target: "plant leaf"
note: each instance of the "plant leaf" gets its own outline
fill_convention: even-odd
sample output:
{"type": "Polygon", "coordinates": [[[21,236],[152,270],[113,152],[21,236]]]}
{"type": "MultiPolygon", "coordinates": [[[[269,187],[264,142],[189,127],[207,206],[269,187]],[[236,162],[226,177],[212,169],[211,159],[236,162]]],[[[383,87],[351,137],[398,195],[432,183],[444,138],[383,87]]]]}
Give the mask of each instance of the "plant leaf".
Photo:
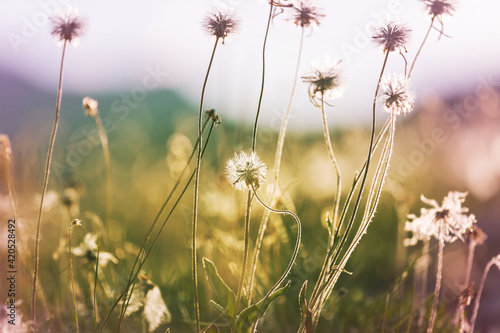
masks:
{"type": "MultiPolygon", "coordinates": [[[[260,307],[264,299],[257,303],[243,310],[239,315],[236,325],[235,329],[235,333],[246,333],[250,332],[251,327],[254,322],[258,319],[257,316],[260,307]]],[[[290,280],[285,287],[278,289],[268,297],[263,305],[259,318],[263,316],[270,304],[277,298],[285,293],[289,289],[290,285],[290,280]]]]}
{"type": "Polygon", "coordinates": [[[307,312],[307,301],[305,296],[308,282],[308,280],[306,280],[303,285],[299,293],[299,303],[302,317],[305,317],[307,312]]]}
{"type": "MultiPolygon", "coordinates": [[[[219,275],[215,266],[211,261],[206,258],[203,258],[203,264],[206,272],[207,278],[212,288],[216,295],[221,306],[224,310],[223,314],[229,319],[233,318],[235,315],[234,313],[236,298],[233,290],[228,287],[219,275]]],[[[216,309],[220,311],[219,309],[212,304],[216,309]]]]}

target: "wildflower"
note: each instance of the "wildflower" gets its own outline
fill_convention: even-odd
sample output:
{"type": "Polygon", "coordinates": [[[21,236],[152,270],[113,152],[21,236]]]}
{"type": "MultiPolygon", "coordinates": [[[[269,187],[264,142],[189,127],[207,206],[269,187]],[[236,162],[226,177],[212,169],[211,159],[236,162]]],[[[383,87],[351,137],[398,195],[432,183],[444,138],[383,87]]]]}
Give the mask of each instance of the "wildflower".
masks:
{"type": "Polygon", "coordinates": [[[303,28],[308,27],[312,25],[317,27],[320,23],[319,18],[326,16],[318,13],[317,8],[313,0],[299,0],[293,2],[293,15],[294,23],[298,26],[303,28]]]}
{"type": "Polygon", "coordinates": [[[302,77],[304,83],[309,83],[309,96],[311,101],[314,105],[318,106],[316,99],[319,98],[336,98],[341,96],[343,92],[341,84],[341,74],[338,65],[340,61],[335,64],[333,64],[330,58],[326,57],[321,61],[323,62],[315,63],[309,69],[309,73],[302,77]]]}
{"type": "Polygon", "coordinates": [[[447,196],[444,198],[441,206],[438,205],[436,201],[428,199],[421,195],[421,201],[434,207],[430,209],[421,208],[421,216],[417,217],[412,214],[407,217],[411,220],[406,222],[405,226],[405,230],[413,233],[413,237],[405,240],[405,245],[415,245],[418,240],[428,240],[432,237],[443,240],[450,243],[458,239],[463,240],[463,235],[477,222],[473,214],[467,215],[468,208],[461,206],[465,199],[467,193],[457,192],[449,192],[447,196]]]}
{"type": "Polygon", "coordinates": [[[263,163],[255,152],[248,154],[242,151],[238,156],[235,152],[234,158],[230,159],[226,164],[227,180],[238,190],[244,190],[254,187],[256,190],[265,181],[267,169],[266,165],[263,163]]]}
{"type": "Polygon", "coordinates": [[[97,116],[98,112],[98,102],[95,100],[87,96],[87,97],[84,98],[82,102],[82,106],[84,110],[86,115],[89,116],[93,117],[97,116]]]}
{"type": "Polygon", "coordinates": [[[66,42],[70,43],[76,39],[81,36],[84,25],[81,19],[73,12],[68,12],[68,13],[52,18],[51,19],[52,23],[52,27],[51,34],[60,42],[66,42]]]}
{"type": "Polygon", "coordinates": [[[427,11],[429,15],[430,15],[432,19],[437,18],[441,22],[444,16],[452,16],[455,10],[455,5],[454,1],[448,0],[423,0],[427,7],[427,11]]]}
{"type": "Polygon", "coordinates": [[[383,94],[382,97],[385,98],[384,104],[384,108],[387,112],[396,114],[396,116],[402,113],[405,115],[413,110],[414,96],[412,92],[409,88],[409,81],[402,75],[395,75],[384,79],[382,83],[383,94]]]}
{"type": "Polygon", "coordinates": [[[390,21],[379,26],[372,37],[376,43],[380,45],[384,52],[400,52],[400,53],[404,50],[406,53],[406,45],[411,29],[407,28],[406,26],[396,22],[390,21]]]}
{"type": "Polygon", "coordinates": [[[223,4],[219,4],[212,9],[203,21],[202,25],[207,32],[211,35],[217,38],[221,38],[223,45],[226,38],[230,37],[235,31],[238,25],[234,15],[233,9],[223,4]]]}

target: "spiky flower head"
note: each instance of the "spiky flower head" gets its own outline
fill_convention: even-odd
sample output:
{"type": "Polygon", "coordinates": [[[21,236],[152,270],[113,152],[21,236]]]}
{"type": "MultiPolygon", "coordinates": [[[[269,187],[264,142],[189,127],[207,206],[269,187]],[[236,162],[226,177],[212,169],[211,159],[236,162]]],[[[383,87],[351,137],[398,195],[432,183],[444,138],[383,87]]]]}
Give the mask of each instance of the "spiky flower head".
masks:
{"type": "Polygon", "coordinates": [[[411,30],[403,24],[399,23],[395,21],[391,21],[382,24],[378,27],[377,27],[372,37],[375,42],[382,47],[383,52],[399,52],[406,51],[406,46],[411,30]]]}
{"type": "Polygon", "coordinates": [[[297,0],[292,3],[293,17],[295,25],[299,26],[303,28],[311,26],[317,26],[320,24],[319,19],[325,15],[319,13],[315,3],[313,0],[297,0]]]}
{"type": "Polygon", "coordinates": [[[309,85],[309,97],[312,103],[316,106],[320,105],[317,99],[326,98],[337,98],[341,96],[343,92],[342,85],[342,78],[339,66],[340,61],[334,64],[329,57],[324,57],[322,61],[314,63],[308,70],[306,75],[302,76],[303,82],[308,83],[309,85]]]}
{"type": "Polygon", "coordinates": [[[405,224],[405,231],[413,232],[412,238],[405,240],[405,245],[414,245],[420,240],[428,240],[432,237],[442,241],[451,243],[458,239],[463,241],[463,237],[472,226],[477,222],[475,216],[471,214],[467,214],[469,210],[461,205],[465,200],[467,193],[459,192],[449,192],[440,206],[436,201],[421,196],[421,200],[425,203],[432,206],[430,209],[422,208],[420,218],[412,214],[408,215],[409,220],[405,224]]]}
{"type": "Polygon", "coordinates": [[[84,98],[82,102],[82,106],[84,110],[86,115],[89,116],[93,117],[97,116],[98,112],[98,102],[95,100],[87,96],[87,97],[84,98]]]}
{"type": "Polygon", "coordinates": [[[222,43],[224,44],[226,39],[231,37],[235,32],[237,28],[238,23],[235,17],[233,9],[225,4],[219,3],[211,9],[205,18],[202,23],[203,28],[212,36],[222,39],[222,43]]]}
{"type": "Polygon", "coordinates": [[[382,96],[384,104],[384,109],[388,112],[397,116],[402,113],[405,115],[413,110],[413,104],[415,99],[413,93],[409,87],[409,82],[404,75],[394,75],[385,78],[382,82],[382,86],[383,92],[382,96]]]}
{"type": "Polygon", "coordinates": [[[427,8],[427,12],[432,19],[436,18],[440,21],[442,21],[443,17],[448,16],[452,16],[455,11],[455,5],[456,7],[455,1],[449,0],[423,0],[427,8]]]}
{"type": "Polygon", "coordinates": [[[225,168],[228,181],[238,190],[245,190],[253,188],[257,189],[265,181],[267,169],[266,165],[261,160],[255,152],[248,154],[242,151],[239,155],[235,153],[234,157],[228,160],[225,168]]]}
{"type": "Polygon", "coordinates": [[[67,42],[69,43],[74,42],[82,35],[84,24],[81,18],[77,15],[76,10],[69,10],[65,13],[51,18],[52,25],[51,34],[55,37],[56,41],[61,42],[67,42]]]}

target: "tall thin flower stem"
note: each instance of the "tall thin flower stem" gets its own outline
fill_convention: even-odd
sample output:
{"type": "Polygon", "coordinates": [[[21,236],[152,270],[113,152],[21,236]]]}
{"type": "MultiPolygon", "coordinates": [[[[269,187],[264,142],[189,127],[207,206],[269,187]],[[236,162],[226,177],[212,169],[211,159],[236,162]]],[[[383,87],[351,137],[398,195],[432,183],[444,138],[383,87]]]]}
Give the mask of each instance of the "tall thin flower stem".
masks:
{"type": "Polygon", "coordinates": [[[270,3],[270,7],[267,25],[264,39],[263,43],[262,54],[262,73],[261,88],[259,97],[257,110],[254,124],[253,128],[252,143],[252,151],[255,151],[256,147],[256,139],[258,123],[261,107],[264,90],[265,82],[265,74],[266,48],[267,42],[270,26],[272,20],[272,16],[274,5],[272,1],[270,3]]]}
{"type": "MultiPolygon", "coordinates": [[[[381,82],[386,66],[389,54],[390,53],[386,51],[382,67],[378,80],[374,96],[372,108],[372,124],[370,141],[368,155],[365,163],[363,175],[358,195],[355,202],[352,214],[346,227],[335,253],[334,253],[330,262],[332,264],[336,262],[347,239],[354,222],[360,203],[363,192],[366,182],[373,151],[376,122],[376,104],[381,82]]],[[[310,304],[316,304],[317,298],[321,296],[320,288],[317,282],[315,289],[312,294],[310,304]]],[[[344,205],[340,221],[344,222],[345,215],[350,206],[351,205],[344,205]]],[[[349,204],[351,199],[349,196],[349,204]]],[[[339,229],[343,226],[339,225],[339,229]]]]}
{"type": "MultiPolygon", "coordinates": [[[[464,288],[468,288],[470,281],[475,250],[477,243],[472,237],[470,237],[469,244],[467,263],[464,284],[464,288]]],[[[453,321],[457,329],[460,326],[461,322],[464,317],[464,309],[465,307],[463,303],[464,298],[464,294],[461,292],[458,302],[453,321]]]]}
{"type": "Polygon", "coordinates": [[[71,237],[72,223],[69,228],[68,235],[69,258],[70,266],[71,284],[73,297],[73,301],[75,314],[75,319],[76,329],[77,333],[79,332],[78,314],[77,307],[75,290],[74,281],[73,269],[72,258],[71,237]]]}
{"type": "MultiPolygon", "coordinates": [[[[277,143],[273,170],[272,187],[270,198],[271,206],[275,206],[278,196],[278,182],[283,149],[287,126],[293,103],[298,79],[305,33],[305,29],[302,28],[297,62],[295,74],[290,97],[286,112],[281,125],[277,143]]],[[[265,211],[260,224],[258,234],[255,245],[254,253],[249,280],[248,295],[248,306],[250,306],[256,268],[258,263],[258,260],[268,221],[271,210],[265,210],[265,211]]]]}
{"type": "MultiPolygon", "coordinates": [[[[440,230],[440,234],[441,236],[439,240],[437,269],[436,282],[434,293],[434,299],[428,326],[427,333],[432,333],[434,328],[435,321],[437,313],[437,309],[439,302],[439,298],[441,286],[442,278],[443,254],[445,243],[442,234],[444,230],[440,230]]],[[[444,228],[441,224],[440,229],[444,228]]]]}
{"type": "Polygon", "coordinates": [[[263,307],[267,300],[280,286],[284,281],[290,272],[294,264],[297,257],[301,241],[301,236],[302,232],[301,227],[301,223],[299,218],[294,212],[286,210],[278,210],[271,207],[264,203],[253,186],[252,185],[253,192],[255,196],[261,205],[265,208],[275,213],[282,214],[291,215],[295,219],[297,227],[297,236],[295,245],[293,253],[290,261],[287,267],[280,278],[275,284],[268,292],[264,298],[260,306],[251,330],[252,333],[256,331],[258,323],[258,320],[261,314],[263,307]]]}
{"type": "MultiPolygon", "coordinates": [[[[104,318],[98,331],[98,333],[101,333],[109,320],[111,314],[122,298],[128,294],[129,289],[139,274],[139,273],[153,249],[157,243],[161,234],[170,218],[181,200],[186,192],[194,177],[197,170],[194,170],[191,175],[186,184],[183,188],[177,199],[170,210],[168,214],[165,218],[156,236],[153,240],[151,245],[146,252],[145,249],[143,256],[136,269],[132,276],[129,280],[129,282],[125,288],[122,292],[117,298],[104,318]]],[[[208,144],[214,125],[213,122],[203,148],[202,155],[203,156],[208,144]]],[[[126,308],[122,312],[122,314],[125,313],[126,308]]]]}
{"type": "MultiPolygon", "coordinates": [[[[428,278],[428,274],[430,258],[429,251],[429,242],[428,240],[424,242],[423,251],[423,255],[421,259],[419,259],[423,261],[423,266],[420,275],[421,280],[420,284],[420,288],[417,292],[419,302],[417,303],[422,304],[426,297],[427,284],[428,278]]],[[[417,326],[419,329],[423,326],[425,315],[425,306],[420,306],[419,311],[417,326]]]]}
{"type": "Polygon", "coordinates": [[[112,197],[113,190],[112,189],[111,167],[110,150],[109,152],[108,138],[105,130],[100,116],[98,112],[93,118],[94,118],[99,135],[103,151],[103,159],[105,164],[106,172],[106,235],[109,240],[109,220],[112,213],[113,206],[112,197]]]}
{"type": "Polygon", "coordinates": [[[200,101],[200,105],[198,119],[198,152],[196,166],[194,190],[193,216],[192,227],[192,270],[194,305],[196,328],[196,332],[200,332],[200,318],[199,311],[198,288],[197,257],[197,233],[198,211],[199,182],[202,156],[202,133],[203,105],[206,87],[209,75],[219,40],[218,36],[215,41],[202,89],[200,101]]]}
{"type": "Polygon", "coordinates": [[[63,69],[67,40],[64,40],[62,52],[59,76],[58,90],[57,97],[54,123],[49,145],[47,156],[44,178],[37,220],[37,225],[35,241],[35,254],[34,271],[32,291],[32,312],[33,330],[36,331],[36,293],[38,276],[39,256],[39,250],[40,232],[43,209],[43,205],[48,185],[51,164],[54,145],[59,122],[60,108],[62,96],[62,87],[63,69]]]}
{"type": "MultiPolygon", "coordinates": [[[[361,200],[361,199],[368,175],[371,160],[373,151],[372,150],[374,142],[375,131],[376,123],[376,104],[383,74],[385,70],[389,54],[390,53],[386,51],[384,60],[380,74],[378,80],[375,92],[372,107],[372,124],[370,140],[368,155],[366,161],[366,165],[365,169],[361,183],[358,195],[355,202],[353,211],[349,221],[339,245],[340,250],[346,242],[355,219],[361,200]]],[[[347,207],[343,208],[347,210],[347,207]]],[[[340,251],[337,253],[340,254],[340,251]]],[[[335,257],[334,263],[336,259],[335,257]]]]}
{"type": "Polygon", "coordinates": [[[243,260],[239,282],[238,286],[236,299],[234,311],[235,316],[234,316],[232,324],[232,330],[236,329],[235,328],[238,311],[243,289],[244,282],[246,273],[246,268],[248,259],[249,245],[250,218],[251,212],[252,191],[249,189],[247,197],[247,203],[245,217],[244,242],[244,253],[243,260]]]}
{"type": "Polygon", "coordinates": [[[475,300],[474,307],[471,318],[470,327],[470,333],[473,333],[477,317],[481,297],[484,287],[487,275],[489,271],[494,264],[498,265],[496,257],[489,261],[485,268],[478,288],[477,295],[475,300]]]}
{"type": "Polygon", "coordinates": [[[432,29],[435,17],[434,16],[431,20],[431,22],[427,32],[421,45],[420,46],[418,51],[413,61],[411,66],[407,77],[410,78],[414,68],[416,61],[420,54],[423,48],[424,44],[425,44],[432,29]]]}
{"type": "MultiPolygon", "coordinates": [[[[153,231],[156,225],[159,220],[161,215],[170,201],[174,194],[180,184],[183,177],[188,168],[191,161],[194,155],[197,151],[198,144],[198,140],[197,140],[190,156],[184,168],[178,178],[172,189],[158,211],[141,245],[135,259],[129,278],[126,289],[128,289],[132,284],[136,270],[137,265],[139,264],[139,271],[142,266],[141,264],[145,261],[146,251],[146,246],[151,237],[153,231]]],[[[205,145],[204,150],[206,147],[206,145],[213,129],[214,124],[212,121],[212,126],[208,135],[205,145]]],[[[208,119],[203,126],[203,132],[208,123],[208,119]]]]}
{"type": "MultiPolygon", "coordinates": [[[[323,129],[325,142],[327,149],[329,157],[330,158],[335,170],[337,178],[337,184],[336,191],[333,208],[333,220],[332,227],[337,226],[337,217],[340,203],[341,191],[341,174],[339,166],[333,151],[331,140],[329,132],[327,118],[325,108],[324,96],[322,94],[321,101],[321,108],[323,123],[323,129]]],[[[330,244],[331,247],[334,244],[330,244]]],[[[333,239],[330,241],[333,242],[333,239]]]]}

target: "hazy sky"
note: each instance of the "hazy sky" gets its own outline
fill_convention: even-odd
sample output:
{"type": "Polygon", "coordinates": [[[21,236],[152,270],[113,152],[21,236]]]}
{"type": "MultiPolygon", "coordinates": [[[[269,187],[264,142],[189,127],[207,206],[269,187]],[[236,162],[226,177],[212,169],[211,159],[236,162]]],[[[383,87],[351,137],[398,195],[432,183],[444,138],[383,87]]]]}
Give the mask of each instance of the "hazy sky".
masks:
{"type": "MultiPolygon", "coordinates": [[[[61,50],[50,35],[47,15],[69,4],[77,7],[86,21],[85,33],[77,47],[68,48],[64,78],[66,90],[85,95],[106,91],[130,91],[139,86],[150,71],[161,72],[160,80],[162,87],[175,89],[195,103],[198,101],[213,42],[200,27],[203,17],[214,2],[205,0],[178,1],[152,0],[65,1],[61,0],[15,1],[0,0],[0,70],[15,74],[46,90],[55,91],[61,50]]],[[[341,59],[345,80],[345,92],[342,98],[334,101],[335,109],[330,110],[330,123],[350,124],[369,119],[371,102],[383,58],[382,52],[370,42],[371,27],[383,13],[389,12],[408,24],[413,30],[406,57],[411,63],[431,21],[425,14],[423,2],[419,0],[380,0],[328,1],[324,0],[317,3],[326,15],[317,29],[307,31],[301,68],[303,74],[311,62],[327,55],[336,61],[341,59]]],[[[417,63],[412,82],[418,101],[434,93],[448,94],[477,86],[483,81],[492,80],[498,84],[500,69],[500,2],[493,0],[463,0],[458,4],[456,14],[445,23],[444,31],[453,38],[442,37],[438,42],[438,31],[433,31],[417,63]]],[[[237,119],[254,117],[261,80],[261,49],[269,7],[266,1],[250,0],[226,0],[226,4],[233,6],[240,22],[239,32],[232,41],[218,48],[207,90],[206,108],[217,108],[221,115],[237,119]]],[[[263,106],[262,126],[277,127],[290,94],[300,38],[300,29],[295,26],[286,12],[275,18],[270,31],[267,53],[267,77],[263,106]]],[[[292,126],[318,126],[321,117],[308,101],[306,84],[298,83],[292,126]]],[[[404,71],[404,60],[398,55],[390,55],[387,73],[404,71]]]]}

